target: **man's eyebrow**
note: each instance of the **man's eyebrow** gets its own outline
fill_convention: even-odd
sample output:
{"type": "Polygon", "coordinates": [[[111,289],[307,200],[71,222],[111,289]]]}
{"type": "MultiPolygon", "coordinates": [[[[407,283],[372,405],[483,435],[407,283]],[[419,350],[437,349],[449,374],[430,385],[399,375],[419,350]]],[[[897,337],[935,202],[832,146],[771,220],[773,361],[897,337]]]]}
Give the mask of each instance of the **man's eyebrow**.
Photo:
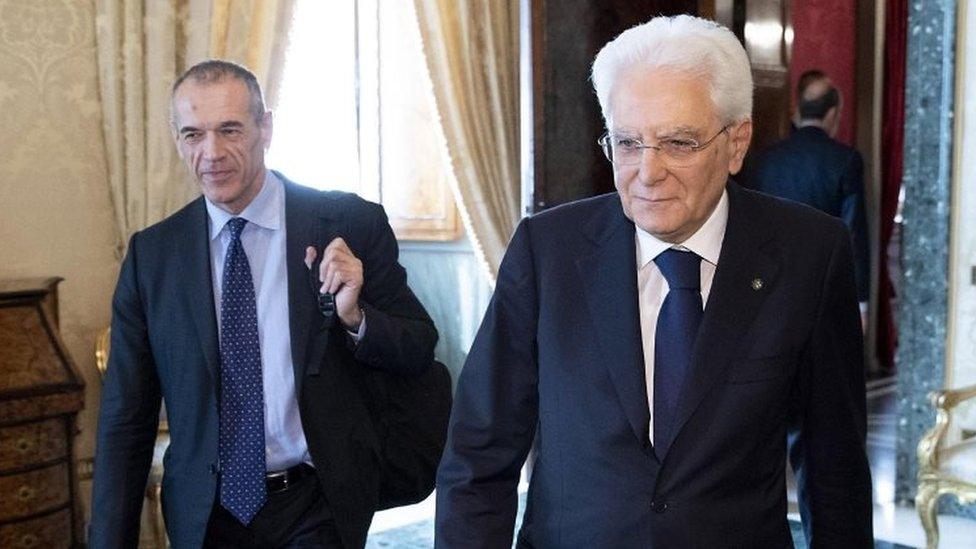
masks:
{"type": "Polygon", "coordinates": [[[696,136],[700,134],[700,129],[694,126],[683,125],[665,129],[658,133],[659,136],[664,136],[687,135],[696,136]]]}
{"type": "MultiPolygon", "coordinates": [[[[224,121],[219,124],[218,129],[232,129],[243,128],[244,126],[243,122],[237,121],[232,120],[230,121],[224,121]]],[[[202,131],[201,129],[194,126],[181,126],[178,133],[182,134],[190,132],[195,132],[202,131]]]]}

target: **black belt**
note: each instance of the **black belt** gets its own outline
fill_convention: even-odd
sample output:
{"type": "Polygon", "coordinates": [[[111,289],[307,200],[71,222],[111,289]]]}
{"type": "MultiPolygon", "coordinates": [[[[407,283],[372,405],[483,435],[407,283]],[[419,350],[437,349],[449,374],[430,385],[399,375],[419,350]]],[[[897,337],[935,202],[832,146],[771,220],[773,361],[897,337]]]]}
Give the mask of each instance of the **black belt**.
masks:
{"type": "Polygon", "coordinates": [[[287,490],[293,486],[300,480],[306,477],[313,476],[315,472],[315,468],[304,462],[285,470],[270,472],[266,473],[266,485],[267,493],[272,493],[281,492],[287,490]]]}

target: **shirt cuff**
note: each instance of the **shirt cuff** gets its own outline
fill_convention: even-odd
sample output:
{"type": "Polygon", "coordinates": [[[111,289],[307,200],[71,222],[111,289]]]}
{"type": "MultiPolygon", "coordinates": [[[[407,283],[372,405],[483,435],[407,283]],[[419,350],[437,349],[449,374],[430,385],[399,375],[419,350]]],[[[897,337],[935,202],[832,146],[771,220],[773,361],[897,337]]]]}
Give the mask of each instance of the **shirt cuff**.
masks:
{"type": "Polygon", "coordinates": [[[354,343],[358,344],[365,335],[366,325],[366,315],[364,310],[362,313],[362,319],[359,327],[357,332],[347,330],[347,333],[354,343]]]}
{"type": "Polygon", "coordinates": [[[862,301],[864,302],[859,302],[859,309],[862,314],[867,312],[868,310],[868,302],[866,301],[862,301]]]}

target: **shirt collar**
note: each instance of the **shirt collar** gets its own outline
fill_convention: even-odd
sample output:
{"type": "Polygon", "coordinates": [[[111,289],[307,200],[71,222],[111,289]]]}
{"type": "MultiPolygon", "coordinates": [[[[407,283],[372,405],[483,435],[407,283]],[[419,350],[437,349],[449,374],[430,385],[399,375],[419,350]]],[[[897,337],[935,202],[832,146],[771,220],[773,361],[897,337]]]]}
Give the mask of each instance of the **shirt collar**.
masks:
{"type": "Polygon", "coordinates": [[[281,224],[283,184],[271,170],[267,170],[261,190],[242,212],[236,216],[218,207],[206,198],[205,202],[210,222],[210,238],[215,239],[219,236],[228,221],[237,216],[245,219],[250,223],[271,230],[278,230],[281,224]]]}
{"type": "Polygon", "coordinates": [[[636,226],[638,265],[638,271],[666,250],[673,247],[692,251],[711,264],[717,266],[728,219],[728,192],[724,190],[719,202],[703,225],[688,239],[678,244],[674,244],[660,240],[641,228],[636,226]]]}

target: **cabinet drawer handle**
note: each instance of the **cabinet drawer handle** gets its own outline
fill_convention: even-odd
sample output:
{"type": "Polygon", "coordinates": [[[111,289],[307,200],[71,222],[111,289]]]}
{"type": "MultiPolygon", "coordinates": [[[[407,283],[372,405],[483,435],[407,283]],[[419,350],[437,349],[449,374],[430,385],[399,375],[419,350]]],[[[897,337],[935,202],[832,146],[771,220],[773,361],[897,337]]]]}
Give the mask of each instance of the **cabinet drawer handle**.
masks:
{"type": "Polygon", "coordinates": [[[28,486],[23,486],[17,491],[17,496],[20,501],[25,502],[32,500],[36,494],[36,491],[32,488],[28,486]]]}
{"type": "Polygon", "coordinates": [[[26,549],[31,548],[36,546],[39,540],[37,535],[29,533],[22,536],[20,540],[19,546],[26,549]]]}
{"type": "Polygon", "coordinates": [[[33,440],[27,437],[23,437],[18,439],[15,446],[18,451],[25,454],[33,450],[35,446],[35,444],[33,440]]]}

